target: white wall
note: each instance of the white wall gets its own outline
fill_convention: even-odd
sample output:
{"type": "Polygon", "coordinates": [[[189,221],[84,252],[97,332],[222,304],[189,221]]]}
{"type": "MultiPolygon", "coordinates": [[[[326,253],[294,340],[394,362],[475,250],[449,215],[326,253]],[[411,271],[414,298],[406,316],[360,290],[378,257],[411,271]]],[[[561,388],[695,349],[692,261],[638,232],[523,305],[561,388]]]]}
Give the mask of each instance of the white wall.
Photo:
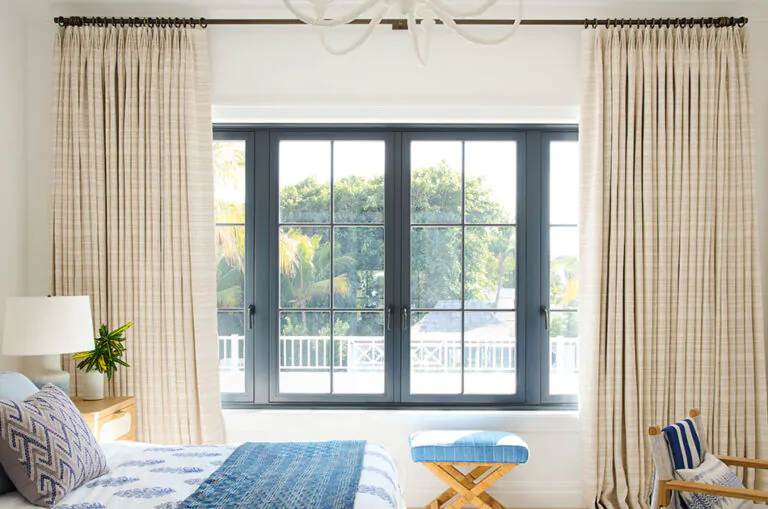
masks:
{"type": "MultiPolygon", "coordinates": [[[[24,16],[13,7],[11,0],[1,0],[0,9],[8,16],[0,33],[0,217],[4,218],[0,224],[0,297],[0,341],[11,341],[12,338],[1,338],[5,309],[5,301],[8,296],[23,295],[25,291],[25,258],[26,246],[24,210],[26,205],[25,150],[25,69],[24,16]]],[[[0,357],[0,371],[18,369],[17,359],[0,357]]]]}
{"type": "MultiPolygon", "coordinates": [[[[522,28],[514,39],[499,47],[475,47],[441,31],[434,40],[432,57],[427,68],[418,67],[405,35],[381,28],[363,49],[342,59],[325,54],[310,28],[210,27],[214,114],[216,121],[400,121],[423,122],[574,122],[578,119],[580,91],[580,38],[583,28],[522,28]]],[[[410,506],[422,505],[441,488],[434,476],[409,460],[407,434],[427,427],[510,429],[519,432],[530,444],[533,452],[530,464],[511,473],[498,487],[499,500],[511,507],[580,507],[578,421],[573,413],[462,412],[226,411],[227,440],[318,440],[336,438],[362,438],[388,445],[405,471],[407,500],[410,506]]],[[[48,290],[51,257],[48,236],[49,201],[50,185],[50,60],[53,29],[51,14],[148,15],[262,16],[272,14],[235,8],[217,12],[194,0],[176,0],[176,7],[120,6],[120,0],[112,0],[95,7],[68,3],[34,13],[29,22],[26,114],[28,119],[26,227],[28,232],[25,256],[16,255],[15,273],[23,273],[26,258],[27,291],[40,294],[48,290]]],[[[530,0],[526,17],[651,17],[745,15],[751,16],[756,124],[757,167],[760,193],[762,264],[768,283],[768,200],[762,198],[768,190],[768,4],[762,0],[706,2],[689,1],[530,0]]]]}

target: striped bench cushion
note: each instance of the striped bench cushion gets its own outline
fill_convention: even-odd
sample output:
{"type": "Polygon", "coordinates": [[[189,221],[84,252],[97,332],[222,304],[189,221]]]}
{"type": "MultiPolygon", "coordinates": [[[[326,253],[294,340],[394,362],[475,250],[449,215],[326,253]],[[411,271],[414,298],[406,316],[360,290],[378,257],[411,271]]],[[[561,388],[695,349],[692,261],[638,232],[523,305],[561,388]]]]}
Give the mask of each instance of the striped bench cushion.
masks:
{"type": "Polygon", "coordinates": [[[662,429],[667,440],[672,458],[675,470],[697,468],[702,462],[703,458],[701,445],[696,425],[693,419],[689,418],[662,429]]]}
{"type": "Polygon", "coordinates": [[[529,457],[529,450],[527,444],[518,436],[512,433],[500,431],[482,431],[465,430],[461,431],[426,431],[413,433],[409,439],[413,462],[480,463],[495,463],[522,464],[527,462],[529,457]]]}

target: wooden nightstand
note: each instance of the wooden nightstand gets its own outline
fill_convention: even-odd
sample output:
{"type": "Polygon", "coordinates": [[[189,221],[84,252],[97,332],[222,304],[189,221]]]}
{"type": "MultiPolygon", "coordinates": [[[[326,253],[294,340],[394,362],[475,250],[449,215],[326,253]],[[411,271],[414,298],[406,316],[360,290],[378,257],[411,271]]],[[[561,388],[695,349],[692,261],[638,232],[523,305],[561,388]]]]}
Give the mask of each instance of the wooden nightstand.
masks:
{"type": "Polygon", "coordinates": [[[106,397],[102,400],[88,401],[77,398],[71,399],[80,411],[99,442],[114,441],[120,440],[125,441],[134,441],[136,436],[135,431],[135,397],[106,397]]]}

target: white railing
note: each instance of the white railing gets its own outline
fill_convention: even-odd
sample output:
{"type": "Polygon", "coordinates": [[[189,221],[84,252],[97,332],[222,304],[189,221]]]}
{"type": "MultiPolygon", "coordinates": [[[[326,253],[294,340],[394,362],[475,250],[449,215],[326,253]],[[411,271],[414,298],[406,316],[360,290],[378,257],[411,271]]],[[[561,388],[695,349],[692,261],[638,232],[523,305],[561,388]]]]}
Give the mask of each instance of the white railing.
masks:
{"type": "MultiPolygon", "coordinates": [[[[280,338],[280,371],[328,371],[332,360],[330,337],[318,336],[285,336],[280,338]]],[[[345,336],[335,338],[334,370],[342,372],[373,372],[383,371],[385,351],[383,342],[367,336],[345,336]]],[[[411,346],[411,357],[415,371],[424,372],[452,372],[461,370],[462,349],[461,342],[452,339],[414,342],[411,346]]],[[[481,341],[465,341],[466,354],[464,370],[474,372],[492,372],[514,370],[516,363],[516,344],[507,342],[481,341]]],[[[552,338],[550,364],[554,372],[578,372],[578,340],[574,338],[552,338]]],[[[235,371],[244,369],[244,336],[219,336],[220,371],[235,371]]]]}
{"type": "Polygon", "coordinates": [[[220,371],[235,371],[244,369],[244,355],[240,355],[241,351],[244,354],[245,349],[244,336],[235,335],[218,337],[219,351],[219,366],[220,371]]]}

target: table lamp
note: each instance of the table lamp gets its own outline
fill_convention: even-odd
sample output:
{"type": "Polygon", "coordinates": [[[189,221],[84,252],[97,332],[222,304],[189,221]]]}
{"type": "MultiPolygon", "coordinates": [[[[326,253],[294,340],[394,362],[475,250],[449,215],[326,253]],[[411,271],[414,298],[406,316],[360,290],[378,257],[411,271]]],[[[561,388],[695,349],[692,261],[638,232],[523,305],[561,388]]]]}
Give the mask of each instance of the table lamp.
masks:
{"type": "Polygon", "coordinates": [[[68,372],[61,369],[61,354],[72,353],[93,350],[95,344],[90,299],[87,295],[72,297],[11,297],[7,299],[1,354],[9,356],[39,356],[40,360],[34,368],[29,369],[28,376],[33,383],[40,388],[48,382],[56,385],[69,395],[70,376],[68,372]]]}

